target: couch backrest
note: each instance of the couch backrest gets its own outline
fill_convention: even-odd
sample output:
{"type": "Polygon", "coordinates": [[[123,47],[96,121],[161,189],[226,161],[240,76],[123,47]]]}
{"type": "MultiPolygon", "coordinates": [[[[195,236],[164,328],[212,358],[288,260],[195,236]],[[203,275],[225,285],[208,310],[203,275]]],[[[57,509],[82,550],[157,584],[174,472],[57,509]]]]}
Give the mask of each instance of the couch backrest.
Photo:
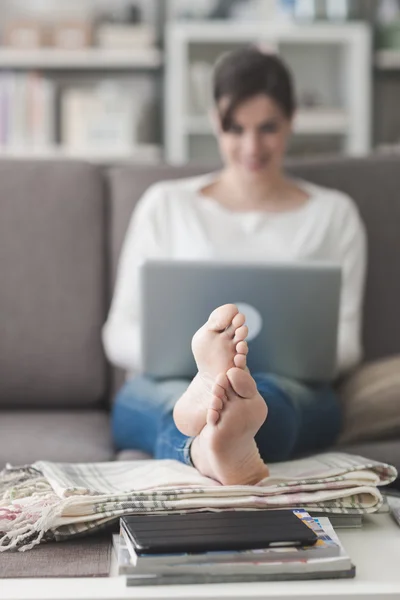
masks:
{"type": "Polygon", "coordinates": [[[400,295],[400,157],[376,155],[370,157],[350,160],[345,158],[319,161],[308,161],[301,164],[291,164],[289,170],[295,175],[316,183],[341,190],[349,194],[357,204],[367,229],[368,239],[368,269],[365,296],[363,336],[366,360],[373,359],[400,353],[400,321],[399,317],[400,295]]]}
{"type": "MultiPolygon", "coordinates": [[[[398,316],[400,303],[400,156],[372,156],[365,158],[356,159],[340,158],[293,161],[288,163],[288,171],[294,175],[322,185],[342,190],[352,196],[358,206],[368,231],[369,261],[364,314],[364,336],[365,356],[366,360],[394,354],[400,352],[400,320],[398,316]]],[[[161,180],[192,176],[212,170],[201,166],[173,167],[164,166],[154,167],[123,166],[111,169],[108,175],[111,201],[111,230],[110,241],[112,286],[121,245],[131,213],[138,199],[151,184],[161,180]]]]}
{"type": "Polygon", "coordinates": [[[0,161],[0,405],[16,408],[21,406],[50,407],[90,407],[102,402],[106,395],[107,376],[100,335],[106,312],[105,227],[105,198],[102,172],[96,168],[82,163],[13,161],[0,161]]]}

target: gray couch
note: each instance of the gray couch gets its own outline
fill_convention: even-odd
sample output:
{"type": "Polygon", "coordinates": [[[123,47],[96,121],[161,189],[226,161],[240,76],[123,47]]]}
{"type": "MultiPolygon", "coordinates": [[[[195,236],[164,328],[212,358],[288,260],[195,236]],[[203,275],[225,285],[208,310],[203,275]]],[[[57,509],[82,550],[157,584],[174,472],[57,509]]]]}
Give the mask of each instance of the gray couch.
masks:
{"type": "MultiPolygon", "coordinates": [[[[109,432],[109,408],[113,393],[121,380],[121,374],[109,369],[103,353],[100,334],[110,300],[119,252],[132,209],[144,190],[155,181],[199,174],[205,171],[204,167],[142,167],[123,165],[111,168],[98,167],[79,162],[43,162],[1,161],[0,166],[0,468],[6,463],[23,464],[42,459],[57,461],[104,461],[116,458],[109,432]]],[[[400,353],[400,270],[398,257],[400,253],[400,157],[371,157],[363,159],[336,158],[288,164],[288,168],[294,175],[348,192],[358,204],[369,233],[369,267],[365,306],[364,339],[367,360],[400,353]]],[[[393,463],[400,469],[400,439],[392,439],[354,446],[351,451],[393,463]]]]}

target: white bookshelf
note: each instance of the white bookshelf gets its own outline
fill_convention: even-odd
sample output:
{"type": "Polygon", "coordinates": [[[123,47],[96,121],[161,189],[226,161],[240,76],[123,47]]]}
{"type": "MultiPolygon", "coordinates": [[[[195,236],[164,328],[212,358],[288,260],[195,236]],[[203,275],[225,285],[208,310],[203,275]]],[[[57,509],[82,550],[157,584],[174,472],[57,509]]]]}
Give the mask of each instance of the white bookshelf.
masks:
{"type": "Polygon", "coordinates": [[[38,69],[42,70],[53,69],[58,70],[127,69],[156,69],[162,66],[162,52],[157,48],[121,50],[113,49],[88,48],[83,50],[67,50],[52,48],[43,48],[24,51],[17,49],[0,48],[0,69],[38,69]]]}
{"type": "Polygon", "coordinates": [[[83,160],[97,164],[108,164],[124,162],[139,162],[142,164],[155,164],[161,161],[162,155],[162,150],[161,146],[150,144],[139,144],[123,151],[113,152],[96,151],[92,149],[85,150],[81,149],[77,150],[63,147],[62,145],[55,145],[30,149],[25,147],[20,147],[0,148],[0,158],[5,159],[9,158],[23,160],[29,159],[42,160],[55,160],[59,159],[68,160],[83,160]]]}
{"type": "Polygon", "coordinates": [[[213,144],[211,127],[205,110],[200,114],[193,106],[190,73],[192,63],[198,61],[212,64],[220,53],[240,45],[260,42],[282,55],[294,74],[297,91],[299,87],[316,89],[322,98],[314,109],[300,106],[294,122],[294,135],[313,136],[338,136],[343,151],[350,155],[362,155],[371,149],[371,32],[366,24],[357,22],[341,24],[324,23],[311,25],[268,23],[199,22],[172,22],[168,25],[166,37],[166,92],[164,113],[166,157],[169,162],[181,164],[193,158],[210,158],[210,150],[213,144]],[[193,144],[199,141],[200,155],[193,156],[193,144]]]}
{"type": "Polygon", "coordinates": [[[386,49],[388,50],[380,50],[376,52],[375,59],[375,65],[380,69],[385,70],[389,70],[394,69],[392,70],[400,69],[400,50],[392,50],[386,49]]]}
{"type": "MultiPolygon", "coordinates": [[[[347,113],[343,110],[316,109],[314,110],[301,110],[296,114],[294,122],[294,132],[299,134],[312,135],[340,134],[345,135],[349,124],[347,113]]],[[[210,119],[206,116],[190,116],[185,118],[183,125],[184,130],[187,135],[208,135],[212,133],[212,129],[210,119]]]]}
{"type": "Polygon", "coordinates": [[[70,88],[85,89],[103,80],[120,82],[125,88],[125,95],[132,93],[132,103],[140,100],[144,111],[151,102],[157,103],[156,95],[163,64],[163,53],[158,47],[123,49],[105,49],[93,47],[80,50],[67,50],[55,48],[40,48],[27,51],[18,49],[0,47],[0,96],[2,119],[0,126],[0,157],[43,159],[81,159],[93,162],[112,162],[123,161],[151,163],[159,162],[163,156],[161,146],[153,143],[156,138],[149,128],[138,139],[136,128],[143,129],[144,117],[135,117],[131,145],[127,146],[103,144],[104,148],[100,151],[95,144],[76,149],[62,144],[65,131],[64,92],[70,88]],[[32,84],[32,74],[36,75],[32,84]],[[36,120],[32,125],[33,114],[36,120]]]}

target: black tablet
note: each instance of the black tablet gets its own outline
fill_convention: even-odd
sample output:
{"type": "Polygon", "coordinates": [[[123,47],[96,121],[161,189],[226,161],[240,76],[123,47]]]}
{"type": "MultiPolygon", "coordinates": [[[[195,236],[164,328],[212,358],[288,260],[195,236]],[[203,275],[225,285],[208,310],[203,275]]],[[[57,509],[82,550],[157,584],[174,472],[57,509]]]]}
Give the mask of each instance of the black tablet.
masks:
{"type": "Polygon", "coordinates": [[[291,510],[280,510],[203,512],[180,514],[125,516],[121,518],[121,526],[127,534],[137,554],[188,553],[233,550],[257,549],[270,547],[310,545],[316,542],[318,536],[291,510]]]}

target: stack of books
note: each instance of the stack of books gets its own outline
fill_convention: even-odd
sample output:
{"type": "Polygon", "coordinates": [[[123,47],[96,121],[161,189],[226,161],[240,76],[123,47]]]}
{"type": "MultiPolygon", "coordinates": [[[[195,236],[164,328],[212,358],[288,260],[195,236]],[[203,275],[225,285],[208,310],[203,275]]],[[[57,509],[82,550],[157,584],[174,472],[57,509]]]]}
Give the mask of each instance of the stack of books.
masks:
{"type": "Polygon", "coordinates": [[[130,531],[125,522],[121,520],[120,534],[113,534],[113,545],[118,561],[118,571],[120,575],[125,575],[127,586],[150,585],[215,583],[317,579],[334,578],[350,578],[355,576],[355,568],[340,542],[327,517],[313,518],[303,509],[292,511],[317,534],[316,544],[297,546],[290,543],[279,546],[271,545],[265,548],[244,549],[238,550],[231,549],[216,551],[165,553],[151,553],[141,552],[135,545],[130,531]]]}
{"type": "Polygon", "coordinates": [[[137,76],[134,83],[122,78],[101,78],[95,84],[87,83],[80,85],[68,85],[64,86],[60,95],[60,132],[61,142],[64,147],[72,151],[85,152],[103,151],[107,153],[114,152],[128,153],[137,145],[153,137],[151,119],[155,101],[154,89],[150,82],[143,77],[137,76]]]}
{"type": "Polygon", "coordinates": [[[0,76],[0,147],[8,149],[21,148],[40,148],[49,146],[55,142],[55,84],[39,73],[35,72],[22,73],[2,72],[0,76]]]}

